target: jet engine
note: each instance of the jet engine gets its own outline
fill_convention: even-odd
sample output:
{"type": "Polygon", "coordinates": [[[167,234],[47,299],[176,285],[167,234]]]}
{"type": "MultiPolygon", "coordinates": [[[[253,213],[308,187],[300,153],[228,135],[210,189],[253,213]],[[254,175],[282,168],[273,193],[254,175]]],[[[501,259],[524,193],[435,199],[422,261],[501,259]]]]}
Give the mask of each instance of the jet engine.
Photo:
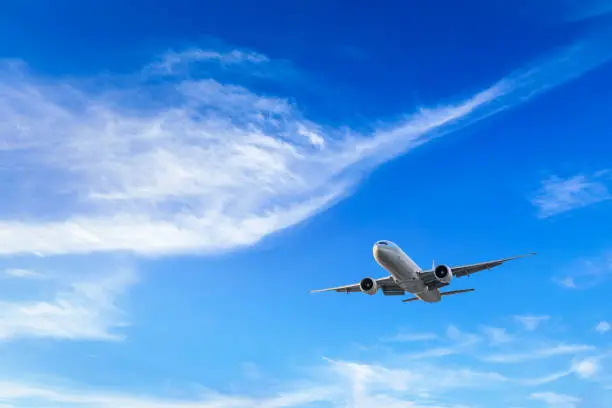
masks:
{"type": "Polygon", "coordinates": [[[375,295],[379,287],[377,283],[374,279],[367,277],[361,280],[359,285],[362,292],[363,293],[370,295],[375,295]]]}
{"type": "Polygon", "coordinates": [[[448,284],[451,281],[452,277],[452,272],[451,268],[446,265],[441,264],[441,265],[436,266],[434,270],[434,276],[437,281],[448,284]]]}

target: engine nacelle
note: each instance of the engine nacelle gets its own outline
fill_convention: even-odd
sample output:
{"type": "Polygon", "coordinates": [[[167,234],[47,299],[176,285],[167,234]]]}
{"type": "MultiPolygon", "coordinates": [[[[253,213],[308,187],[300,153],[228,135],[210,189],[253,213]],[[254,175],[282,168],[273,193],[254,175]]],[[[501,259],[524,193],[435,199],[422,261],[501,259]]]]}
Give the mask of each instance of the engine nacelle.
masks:
{"type": "Polygon", "coordinates": [[[367,277],[361,280],[359,285],[362,292],[363,293],[370,295],[372,295],[376,294],[379,287],[377,283],[374,279],[367,277]]]}
{"type": "Polygon", "coordinates": [[[453,275],[452,272],[451,268],[446,265],[441,264],[441,265],[436,266],[434,270],[434,276],[436,280],[442,283],[448,284],[451,280],[453,275]]]}

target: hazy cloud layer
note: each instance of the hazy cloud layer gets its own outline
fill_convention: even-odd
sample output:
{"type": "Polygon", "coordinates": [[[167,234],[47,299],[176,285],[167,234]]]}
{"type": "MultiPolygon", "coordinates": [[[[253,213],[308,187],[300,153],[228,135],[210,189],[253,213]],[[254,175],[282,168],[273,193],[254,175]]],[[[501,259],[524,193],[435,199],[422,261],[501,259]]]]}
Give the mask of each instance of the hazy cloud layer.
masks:
{"type": "MultiPolygon", "coordinates": [[[[186,386],[183,398],[166,396],[163,392],[142,395],[119,389],[102,391],[70,384],[64,381],[48,384],[33,383],[11,378],[0,382],[0,401],[15,407],[36,406],[103,408],[122,406],[137,408],[179,407],[188,408],[297,407],[320,404],[324,406],[372,408],[380,406],[422,408],[453,408],[477,406],[484,394],[493,397],[503,406],[522,406],[532,399],[553,403],[577,401],[579,397],[570,397],[571,392],[584,386],[583,380],[596,385],[610,373],[609,355],[591,345],[580,347],[566,347],[558,354],[559,347],[541,348],[542,335],[532,337],[530,332],[512,332],[511,328],[500,327],[518,341],[506,343],[507,351],[526,356],[509,365],[491,361],[483,364],[479,356],[497,349],[500,345],[481,342],[490,335],[487,330],[467,332],[451,324],[444,333],[434,333],[436,344],[410,343],[416,353],[424,353],[451,340],[463,343],[453,360],[427,360],[407,364],[406,346],[396,342],[390,353],[366,353],[358,360],[339,357],[324,357],[307,368],[300,369],[301,377],[279,380],[261,372],[255,363],[248,362],[249,374],[245,379],[256,392],[222,392],[198,385],[197,392],[191,394],[186,386]],[[566,368],[559,372],[547,367],[560,366],[566,368]],[[510,370],[518,366],[519,370],[510,370]]],[[[548,343],[562,340],[544,336],[548,343]]],[[[241,388],[249,389],[249,384],[241,388]]]]}

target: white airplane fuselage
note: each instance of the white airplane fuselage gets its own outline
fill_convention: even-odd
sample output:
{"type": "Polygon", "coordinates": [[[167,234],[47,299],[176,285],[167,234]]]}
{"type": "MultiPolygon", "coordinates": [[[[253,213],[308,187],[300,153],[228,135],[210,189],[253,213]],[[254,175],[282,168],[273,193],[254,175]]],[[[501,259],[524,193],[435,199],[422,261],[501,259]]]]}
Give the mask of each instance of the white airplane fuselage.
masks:
{"type": "Polygon", "coordinates": [[[421,270],[418,265],[395,244],[389,241],[380,241],[373,245],[373,255],[376,262],[388,272],[402,289],[429,303],[439,302],[442,297],[438,289],[429,289],[419,277],[421,270]]]}

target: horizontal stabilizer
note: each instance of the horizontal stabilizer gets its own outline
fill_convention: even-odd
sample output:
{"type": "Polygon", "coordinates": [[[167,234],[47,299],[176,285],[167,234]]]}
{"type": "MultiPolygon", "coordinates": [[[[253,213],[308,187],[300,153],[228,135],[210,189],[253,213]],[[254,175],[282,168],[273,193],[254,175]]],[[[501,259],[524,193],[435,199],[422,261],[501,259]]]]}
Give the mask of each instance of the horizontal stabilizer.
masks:
{"type": "Polygon", "coordinates": [[[442,291],[441,296],[445,296],[457,294],[469,292],[476,290],[472,288],[472,289],[455,290],[453,291],[443,292],[442,291]]]}

